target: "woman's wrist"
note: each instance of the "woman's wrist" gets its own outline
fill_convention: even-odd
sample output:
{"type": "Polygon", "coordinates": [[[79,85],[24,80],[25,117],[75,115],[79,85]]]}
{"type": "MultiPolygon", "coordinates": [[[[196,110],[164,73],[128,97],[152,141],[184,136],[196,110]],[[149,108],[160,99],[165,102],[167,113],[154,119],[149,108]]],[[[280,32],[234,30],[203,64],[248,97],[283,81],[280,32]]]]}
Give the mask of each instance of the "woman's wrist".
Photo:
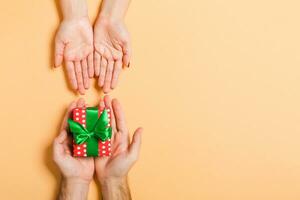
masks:
{"type": "Polygon", "coordinates": [[[114,18],[109,16],[105,16],[100,14],[97,19],[96,21],[96,25],[97,23],[101,23],[103,25],[109,26],[114,24],[123,23],[124,23],[124,19],[122,18],[114,18]]]}
{"type": "Polygon", "coordinates": [[[86,0],[60,0],[60,2],[63,18],[65,20],[76,20],[84,18],[88,18],[88,9],[87,5],[86,0]]]}
{"type": "Polygon", "coordinates": [[[123,21],[127,10],[130,2],[130,0],[103,0],[101,10],[98,17],[106,20],[110,22],[119,21],[123,21]]]}
{"type": "Polygon", "coordinates": [[[95,24],[95,26],[107,27],[108,28],[112,27],[117,24],[123,23],[125,22],[121,19],[118,20],[105,17],[99,16],[96,21],[95,24]]]}

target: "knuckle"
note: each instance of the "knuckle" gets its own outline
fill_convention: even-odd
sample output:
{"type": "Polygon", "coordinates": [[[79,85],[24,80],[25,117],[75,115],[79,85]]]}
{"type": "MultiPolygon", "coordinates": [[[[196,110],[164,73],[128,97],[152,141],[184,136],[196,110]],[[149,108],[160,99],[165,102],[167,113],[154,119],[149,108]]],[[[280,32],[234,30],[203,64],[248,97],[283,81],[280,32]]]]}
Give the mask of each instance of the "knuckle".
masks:
{"type": "Polygon", "coordinates": [[[116,61],[121,59],[123,55],[122,53],[118,53],[113,55],[113,60],[116,61]]]}
{"type": "Polygon", "coordinates": [[[80,86],[80,88],[83,83],[82,79],[78,79],[78,83],[80,86]]]}
{"type": "Polygon", "coordinates": [[[55,147],[56,146],[58,142],[58,138],[55,138],[53,141],[52,146],[55,147]]]}
{"type": "Polygon", "coordinates": [[[131,157],[132,162],[134,163],[138,161],[139,157],[135,152],[131,157]]]}
{"type": "Polygon", "coordinates": [[[124,45],[128,45],[129,44],[130,36],[129,32],[127,32],[127,37],[123,37],[121,40],[121,43],[124,45]]]}
{"type": "Polygon", "coordinates": [[[114,68],[110,67],[107,69],[107,72],[108,74],[112,73],[113,69],[114,68]]]}
{"type": "Polygon", "coordinates": [[[67,53],[64,55],[65,60],[70,61],[74,58],[73,56],[67,53]]]}
{"type": "Polygon", "coordinates": [[[118,73],[119,73],[122,68],[122,63],[119,64],[115,66],[115,67],[118,73]]]}
{"type": "Polygon", "coordinates": [[[101,67],[106,67],[107,64],[107,60],[105,59],[101,59],[101,67]]]}
{"type": "Polygon", "coordinates": [[[57,157],[55,153],[53,153],[52,156],[52,160],[56,162],[57,161],[57,157]]]}
{"type": "Polygon", "coordinates": [[[57,165],[59,163],[59,159],[56,154],[53,154],[52,159],[57,165]]]}
{"type": "Polygon", "coordinates": [[[109,56],[106,58],[108,62],[113,62],[114,61],[114,57],[113,56],[109,56]]]}
{"type": "Polygon", "coordinates": [[[81,67],[77,67],[75,68],[77,73],[80,74],[82,73],[81,67]]]}

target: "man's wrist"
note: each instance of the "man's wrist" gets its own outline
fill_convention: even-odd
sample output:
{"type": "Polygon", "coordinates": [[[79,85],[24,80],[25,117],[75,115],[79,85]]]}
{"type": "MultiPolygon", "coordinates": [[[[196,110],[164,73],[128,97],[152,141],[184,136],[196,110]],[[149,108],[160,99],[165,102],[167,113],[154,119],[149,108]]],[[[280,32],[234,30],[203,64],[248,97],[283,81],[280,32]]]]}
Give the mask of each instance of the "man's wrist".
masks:
{"type": "Polygon", "coordinates": [[[58,200],[83,200],[87,199],[88,192],[89,188],[90,181],[74,178],[62,178],[60,191],[58,200]]]}
{"type": "Polygon", "coordinates": [[[113,185],[114,187],[114,185],[127,184],[127,176],[123,176],[125,177],[117,177],[119,178],[113,177],[105,178],[101,178],[100,181],[101,186],[109,186],[113,185]]]}
{"type": "Polygon", "coordinates": [[[108,178],[101,180],[100,181],[102,194],[104,200],[112,200],[116,199],[121,200],[130,200],[131,198],[131,196],[128,184],[127,175],[126,177],[118,178],[108,178]]]}

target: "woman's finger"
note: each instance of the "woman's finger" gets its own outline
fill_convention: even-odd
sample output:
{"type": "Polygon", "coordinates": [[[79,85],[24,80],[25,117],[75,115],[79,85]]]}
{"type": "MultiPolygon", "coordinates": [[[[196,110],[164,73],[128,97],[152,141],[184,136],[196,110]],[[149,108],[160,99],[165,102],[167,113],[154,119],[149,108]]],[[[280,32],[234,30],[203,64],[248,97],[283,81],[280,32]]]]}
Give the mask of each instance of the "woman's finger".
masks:
{"type": "Polygon", "coordinates": [[[101,55],[97,52],[95,50],[94,55],[94,68],[95,76],[98,77],[100,73],[100,67],[101,59],[101,55]]]}
{"type": "Polygon", "coordinates": [[[93,59],[93,53],[90,53],[87,58],[88,68],[89,76],[91,79],[94,75],[94,68],[93,61],[94,57],[93,59]]]}
{"type": "Polygon", "coordinates": [[[122,49],[123,53],[123,58],[122,58],[124,66],[129,67],[130,65],[130,61],[132,54],[132,50],[130,44],[130,42],[126,42],[125,44],[124,42],[124,45],[122,49]]]}
{"type": "Polygon", "coordinates": [[[112,76],[114,65],[114,61],[108,61],[108,63],[105,76],[104,84],[103,89],[104,93],[108,93],[110,91],[111,87],[112,76]]]}
{"type": "Polygon", "coordinates": [[[67,61],[66,63],[66,67],[67,73],[71,86],[75,91],[76,89],[77,91],[78,87],[76,76],[74,64],[72,61],[67,61]]]}
{"type": "Polygon", "coordinates": [[[111,85],[111,89],[114,89],[117,85],[119,76],[121,72],[122,68],[122,62],[119,60],[117,60],[114,65],[113,73],[112,78],[111,85]]]}
{"type": "Polygon", "coordinates": [[[83,77],[84,87],[86,89],[88,89],[90,84],[89,81],[90,81],[88,73],[88,68],[87,59],[83,59],[81,62],[82,70],[83,77]]]}
{"type": "Polygon", "coordinates": [[[75,70],[76,76],[78,87],[78,89],[79,93],[83,95],[85,92],[84,86],[83,83],[82,69],[80,61],[75,61],[74,66],[75,64],[75,70]]]}
{"type": "Polygon", "coordinates": [[[105,76],[106,72],[107,64],[107,60],[103,57],[102,56],[101,62],[100,73],[98,81],[98,85],[101,87],[103,87],[104,83],[105,76]]]}

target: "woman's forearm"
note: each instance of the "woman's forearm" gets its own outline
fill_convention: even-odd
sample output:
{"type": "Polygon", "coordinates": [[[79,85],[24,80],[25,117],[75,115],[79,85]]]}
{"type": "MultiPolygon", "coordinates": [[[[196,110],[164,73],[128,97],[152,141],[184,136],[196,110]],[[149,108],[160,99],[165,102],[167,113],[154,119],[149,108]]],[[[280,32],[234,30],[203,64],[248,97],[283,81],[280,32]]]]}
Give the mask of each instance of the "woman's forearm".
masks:
{"type": "Polygon", "coordinates": [[[86,0],[60,0],[60,5],[63,16],[63,17],[65,20],[74,19],[79,19],[84,17],[88,17],[88,9],[86,0]]]}
{"type": "Polygon", "coordinates": [[[130,3],[130,0],[103,0],[101,7],[101,10],[99,16],[113,21],[122,20],[123,20],[125,16],[130,3]]]}

